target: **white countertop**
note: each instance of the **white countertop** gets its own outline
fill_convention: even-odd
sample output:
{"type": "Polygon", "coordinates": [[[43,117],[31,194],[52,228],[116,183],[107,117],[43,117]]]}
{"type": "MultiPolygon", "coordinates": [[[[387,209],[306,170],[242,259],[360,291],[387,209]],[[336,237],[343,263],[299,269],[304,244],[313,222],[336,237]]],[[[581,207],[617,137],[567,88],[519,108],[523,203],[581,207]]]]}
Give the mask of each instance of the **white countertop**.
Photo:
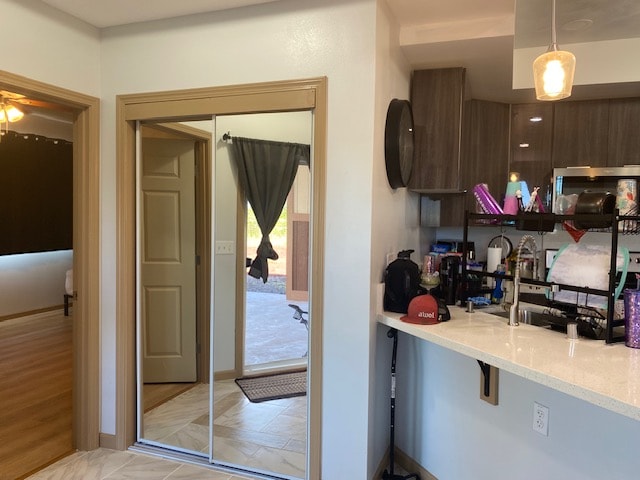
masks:
{"type": "Polygon", "coordinates": [[[623,415],[640,421],[640,350],[627,347],[622,343],[606,345],[604,341],[587,339],[569,340],[563,333],[525,324],[514,327],[508,326],[506,319],[477,310],[470,314],[460,307],[450,307],[451,320],[434,325],[416,325],[400,321],[401,314],[384,312],[378,316],[379,323],[484,362],[506,371],[623,415]]]}

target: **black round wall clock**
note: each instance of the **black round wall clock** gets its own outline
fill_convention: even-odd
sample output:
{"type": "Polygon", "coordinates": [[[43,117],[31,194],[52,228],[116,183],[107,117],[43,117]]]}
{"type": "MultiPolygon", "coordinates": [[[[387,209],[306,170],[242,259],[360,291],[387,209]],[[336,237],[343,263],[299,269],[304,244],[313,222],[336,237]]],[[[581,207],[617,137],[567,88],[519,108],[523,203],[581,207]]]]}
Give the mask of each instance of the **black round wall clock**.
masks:
{"type": "Polygon", "coordinates": [[[385,129],[385,159],[388,182],[392,188],[406,187],[410,177],[413,165],[414,147],[413,124],[413,119],[410,102],[406,100],[392,99],[389,105],[387,113],[385,129]]]}

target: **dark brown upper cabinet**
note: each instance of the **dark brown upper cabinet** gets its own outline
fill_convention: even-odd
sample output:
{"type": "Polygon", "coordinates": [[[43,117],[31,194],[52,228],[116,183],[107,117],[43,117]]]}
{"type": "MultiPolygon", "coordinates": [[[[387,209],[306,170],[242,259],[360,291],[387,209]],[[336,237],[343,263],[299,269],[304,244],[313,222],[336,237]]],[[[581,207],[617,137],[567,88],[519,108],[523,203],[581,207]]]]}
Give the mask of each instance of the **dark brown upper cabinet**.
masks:
{"type": "Polygon", "coordinates": [[[554,167],[588,166],[599,167],[607,165],[609,124],[609,99],[603,100],[575,101],[559,102],[554,105],[554,121],[552,155],[552,163],[554,167]]]}
{"type": "Polygon", "coordinates": [[[462,133],[459,174],[461,191],[453,193],[427,193],[431,201],[422,202],[421,208],[438,211],[424,212],[427,220],[422,223],[426,226],[459,226],[463,224],[465,210],[476,211],[476,203],[472,190],[475,185],[481,183],[487,184],[491,193],[498,202],[502,202],[502,196],[508,180],[507,174],[509,143],[509,104],[478,100],[465,101],[463,112],[462,133]]]}
{"type": "Polygon", "coordinates": [[[607,166],[613,166],[636,165],[640,164],[640,99],[636,98],[624,98],[620,99],[611,99],[609,103],[608,154],[607,166]]]}
{"type": "Polygon", "coordinates": [[[486,184],[492,196],[500,203],[508,181],[509,135],[509,104],[479,100],[470,100],[465,103],[465,109],[463,127],[463,143],[460,174],[462,189],[467,191],[465,208],[475,212],[476,202],[472,192],[473,187],[480,183],[486,184]]]}
{"type": "Polygon", "coordinates": [[[411,101],[414,123],[414,162],[412,174],[408,184],[409,189],[420,191],[460,191],[460,155],[465,72],[464,68],[447,68],[414,71],[411,83],[411,101]]]}
{"type": "Polygon", "coordinates": [[[507,175],[510,171],[519,173],[520,179],[526,181],[530,190],[539,185],[541,195],[545,195],[553,173],[553,167],[551,158],[552,152],[554,109],[552,103],[536,103],[534,104],[515,104],[511,106],[510,160],[507,175]]]}
{"type": "Polygon", "coordinates": [[[422,194],[422,224],[426,226],[462,226],[465,210],[475,211],[476,203],[471,190],[477,183],[486,183],[492,195],[501,205],[510,172],[518,172],[521,180],[525,180],[530,191],[538,185],[542,199],[546,200],[554,168],[589,165],[596,167],[640,164],[640,98],[605,99],[577,101],[544,102],[511,105],[480,100],[464,100],[465,71],[462,67],[413,71],[411,87],[411,99],[414,121],[414,165],[408,188],[422,194]]]}

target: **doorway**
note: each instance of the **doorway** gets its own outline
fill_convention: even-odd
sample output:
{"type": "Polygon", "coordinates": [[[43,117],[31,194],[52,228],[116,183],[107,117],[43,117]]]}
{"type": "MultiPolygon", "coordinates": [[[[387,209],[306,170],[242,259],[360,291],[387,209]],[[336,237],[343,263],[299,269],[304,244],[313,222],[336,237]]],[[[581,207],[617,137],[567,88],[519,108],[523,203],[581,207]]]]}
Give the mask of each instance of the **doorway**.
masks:
{"type": "Polygon", "coordinates": [[[221,163],[228,163],[237,170],[241,150],[248,177],[257,176],[250,195],[242,181],[237,182],[238,203],[244,207],[244,212],[239,212],[236,219],[237,225],[223,219],[218,222],[219,233],[226,238],[234,238],[238,246],[238,261],[244,263],[237,274],[240,284],[237,288],[238,301],[244,307],[236,312],[238,321],[236,328],[238,351],[243,356],[238,361],[237,375],[254,375],[289,369],[304,370],[307,365],[309,313],[309,224],[311,200],[311,174],[309,148],[313,141],[313,113],[305,110],[234,115],[219,115],[216,119],[217,136],[224,139],[218,143],[217,157],[221,163]],[[295,157],[295,175],[290,186],[282,185],[283,192],[276,194],[280,183],[267,181],[268,172],[257,171],[259,163],[266,162],[276,168],[278,155],[285,155],[285,148],[300,148],[288,154],[295,157]],[[267,275],[261,277],[263,266],[254,266],[264,233],[252,206],[252,198],[260,212],[262,222],[275,225],[267,235],[274,253],[266,262],[267,275]],[[277,203],[282,210],[266,207],[277,203]],[[234,138],[241,142],[243,146],[234,145],[234,138]],[[254,155],[261,158],[260,162],[253,159],[254,155]]]}
{"type": "Polygon", "coordinates": [[[0,70],[0,89],[24,95],[39,101],[58,105],[73,113],[73,211],[74,281],[74,320],[72,328],[73,348],[73,401],[72,405],[73,443],[76,449],[91,450],[99,447],[99,321],[100,317],[99,304],[99,238],[99,99],[75,92],[46,84],[0,70]]]}
{"type": "MultiPolygon", "coordinates": [[[[244,329],[244,351],[243,374],[248,375],[292,369],[304,369],[307,365],[309,334],[309,297],[308,286],[310,190],[310,165],[302,163],[298,169],[285,205],[269,237],[278,258],[269,262],[269,275],[267,280],[246,275],[244,329]]],[[[261,241],[262,235],[251,205],[247,203],[246,233],[245,238],[247,262],[254,258],[261,241]]],[[[311,127],[311,118],[298,111],[296,116],[289,119],[304,132],[296,137],[295,132],[288,131],[288,136],[310,143],[311,127]],[[308,125],[308,136],[305,129],[308,125]]]]}
{"type": "MultiPolygon", "coordinates": [[[[294,291],[292,285],[297,278],[304,277],[304,283],[308,285],[306,277],[308,273],[308,235],[292,238],[290,217],[292,213],[290,198],[269,237],[279,258],[269,263],[269,276],[266,282],[246,275],[244,331],[244,351],[243,374],[248,375],[290,369],[306,369],[309,336],[308,327],[308,291],[306,286],[301,290],[294,291]],[[298,272],[292,264],[298,267],[298,272]]],[[[247,205],[246,233],[246,257],[248,261],[255,256],[261,237],[251,205],[247,205]]]]}
{"type": "MultiPolygon", "coordinates": [[[[135,317],[134,313],[135,297],[130,294],[136,268],[130,253],[136,240],[135,227],[131,220],[135,205],[131,187],[134,183],[135,133],[135,122],[168,119],[195,119],[213,115],[310,110],[314,112],[313,156],[316,160],[314,167],[312,205],[317,215],[313,216],[310,238],[311,251],[315,253],[311,260],[312,284],[317,286],[310,292],[310,316],[314,319],[311,326],[313,340],[309,353],[309,381],[308,388],[310,428],[306,448],[308,455],[306,472],[307,478],[318,478],[320,465],[320,432],[321,372],[320,367],[322,308],[322,245],[324,225],[322,219],[324,195],[324,154],[326,113],[326,78],[308,80],[204,89],[176,92],[121,96],[117,97],[118,111],[118,155],[119,230],[122,241],[118,256],[118,303],[119,307],[118,328],[123,340],[119,342],[118,365],[118,383],[124,387],[116,390],[119,394],[117,408],[118,438],[128,445],[132,445],[136,434],[135,422],[131,420],[130,412],[135,412],[135,396],[127,385],[135,384],[135,373],[129,367],[136,362],[132,342],[135,337],[135,317]]],[[[245,258],[236,254],[236,271],[244,270],[245,258]]],[[[244,278],[238,275],[236,291],[242,291],[244,278]]],[[[235,362],[235,369],[241,368],[241,363],[235,362]]],[[[226,278],[225,282],[233,282],[232,278],[226,278]]]]}

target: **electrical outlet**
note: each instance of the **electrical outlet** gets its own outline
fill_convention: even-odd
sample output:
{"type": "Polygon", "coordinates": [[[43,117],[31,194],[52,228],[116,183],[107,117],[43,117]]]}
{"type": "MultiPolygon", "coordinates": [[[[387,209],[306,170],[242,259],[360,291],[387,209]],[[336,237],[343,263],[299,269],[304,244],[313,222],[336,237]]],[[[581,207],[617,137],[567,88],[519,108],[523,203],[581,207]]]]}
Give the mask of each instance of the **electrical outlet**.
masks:
{"type": "Polygon", "coordinates": [[[534,402],[533,417],[533,430],[545,436],[548,436],[549,418],[549,408],[541,404],[534,402]]]}

